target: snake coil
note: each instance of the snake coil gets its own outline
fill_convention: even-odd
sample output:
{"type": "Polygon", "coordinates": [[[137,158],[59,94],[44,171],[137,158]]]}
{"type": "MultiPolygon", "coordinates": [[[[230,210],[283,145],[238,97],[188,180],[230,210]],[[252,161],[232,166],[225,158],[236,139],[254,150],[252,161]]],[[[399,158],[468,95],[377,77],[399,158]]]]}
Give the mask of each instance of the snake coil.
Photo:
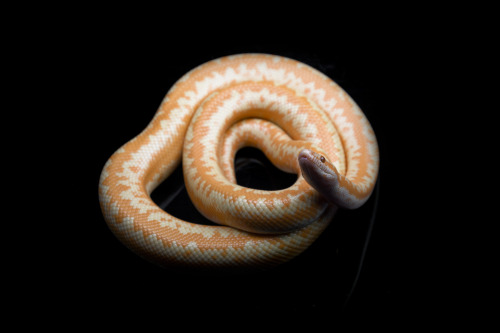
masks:
{"type": "Polygon", "coordinates": [[[117,150],[104,165],[99,184],[100,204],[105,220],[112,231],[125,245],[138,254],[162,266],[219,267],[258,267],[275,265],[291,259],[306,249],[328,225],[338,207],[355,208],[363,204],[371,194],[378,174],[378,147],[374,133],[366,117],[352,99],[333,81],[308,65],[283,57],[261,54],[243,54],[213,60],[198,67],[183,76],[169,91],[149,125],[136,137],[117,150]],[[258,147],[279,169],[299,175],[296,182],[288,188],[276,191],[268,191],[246,188],[236,184],[233,162],[237,150],[246,146],[258,147]],[[175,170],[181,161],[187,191],[196,208],[218,226],[199,225],[178,219],[159,208],[150,198],[152,191],[175,170]]]}

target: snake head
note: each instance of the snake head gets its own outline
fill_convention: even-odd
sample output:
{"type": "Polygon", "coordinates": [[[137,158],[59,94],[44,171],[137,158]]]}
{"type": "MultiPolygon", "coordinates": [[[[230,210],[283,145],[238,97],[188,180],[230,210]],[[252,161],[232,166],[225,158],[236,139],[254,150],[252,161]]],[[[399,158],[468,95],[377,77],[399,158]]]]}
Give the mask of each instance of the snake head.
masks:
{"type": "Polygon", "coordinates": [[[331,195],[332,186],[334,186],[337,181],[338,177],[337,171],[334,165],[327,160],[324,156],[310,149],[303,149],[298,156],[299,163],[303,176],[307,182],[327,199],[331,202],[334,201],[331,195]]]}
{"type": "Polygon", "coordinates": [[[367,196],[363,197],[357,193],[359,189],[344,176],[339,174],[335,166],[322,155],[310,149],[304,149],[299,153],[298,158],[299,163],[304,179],[330,202],[342,208],[351,209],[355,209],[361,206],[368,198],[367,196]]]}

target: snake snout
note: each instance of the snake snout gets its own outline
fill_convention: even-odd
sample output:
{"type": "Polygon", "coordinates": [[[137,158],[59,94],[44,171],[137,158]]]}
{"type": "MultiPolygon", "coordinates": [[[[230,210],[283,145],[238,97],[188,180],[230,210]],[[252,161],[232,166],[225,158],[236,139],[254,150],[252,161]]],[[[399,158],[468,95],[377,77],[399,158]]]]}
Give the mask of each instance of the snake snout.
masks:
{"type": "Polygon", "coordinates": [[[317,178],[318,177],[322,178],[327,177],[332,173],[331,167],[324,156],[312,150],[308,149],[303,149],[298,156],[299,164],[303,173],[307,174],[307,176],[311,176],[311,174],[318,174],[317,178]]]}

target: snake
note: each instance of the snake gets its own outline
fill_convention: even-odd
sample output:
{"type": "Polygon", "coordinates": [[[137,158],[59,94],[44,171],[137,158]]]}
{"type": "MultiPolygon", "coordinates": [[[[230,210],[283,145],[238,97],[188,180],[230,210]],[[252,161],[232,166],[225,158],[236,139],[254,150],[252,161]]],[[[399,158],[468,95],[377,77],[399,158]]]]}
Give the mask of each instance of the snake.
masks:
{"type": "Polygon", "coordinates": [[[113,153],[103,167],[99,181],[99,201],[103,216],[110,230],[126,247],[145,259],[165,268],[267,268],[290,261],[308,248],[329,225],[338,209],[355,209],[363,205],[372,194],[377,178],[379,166],[379,150],[374,130],[365,115],[351,97],[335,82],[317,69],[294,59],[270,54],[249,53],[222,57],[207,62],[189,71],[170,88],[147,127],[113,153]],[[275,166],[285,172],[297,174],[297,180],[287,188],[275,190],[255,189],[237,185],[234,166],[235,155],[242,147],[253,147],[261,150],[275,166]],[[151,198],[151,193],[181,165],[185,187],[191,201],[199,212],[215,224],[211,225],[197,224],[177,218],[161,208],[151,198]]]}

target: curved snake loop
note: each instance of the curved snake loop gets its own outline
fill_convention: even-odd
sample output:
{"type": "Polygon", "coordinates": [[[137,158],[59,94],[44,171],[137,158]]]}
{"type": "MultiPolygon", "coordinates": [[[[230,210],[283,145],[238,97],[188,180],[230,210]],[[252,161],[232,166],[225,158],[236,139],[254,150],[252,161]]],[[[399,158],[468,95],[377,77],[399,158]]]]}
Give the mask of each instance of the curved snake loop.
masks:
{"type": "Polygon", "coordinates": [[[164,266],[217,267],[258,267],[275,265],[289,260],[303,251],[317,238],[330,222],[338,207],[353,209],[362,205],[371,195],[378,173],[378,145],[373,131],[365,116],[353,100],[333,81],[308,65],[283,57],[260,54],[243,54],[213,60],[194,69],[185,75],[171,88],[148,127],[113,154],[104,166],[99,183],[100,204],[106,221],[113,232],[126,246],[147,259],[164,266]],[[246,146],[258,147],[281,170],[298,174],[297,181],[287,189],[268,191],[246,188],[236,184],[233,162],[237,150],[246,146]],[[213,226],[195,224],[178,219],[159,208],[149,197],[152,192],[182,162],[186,190],[196,208],[206,217],[219,225],[213,226]]]}

